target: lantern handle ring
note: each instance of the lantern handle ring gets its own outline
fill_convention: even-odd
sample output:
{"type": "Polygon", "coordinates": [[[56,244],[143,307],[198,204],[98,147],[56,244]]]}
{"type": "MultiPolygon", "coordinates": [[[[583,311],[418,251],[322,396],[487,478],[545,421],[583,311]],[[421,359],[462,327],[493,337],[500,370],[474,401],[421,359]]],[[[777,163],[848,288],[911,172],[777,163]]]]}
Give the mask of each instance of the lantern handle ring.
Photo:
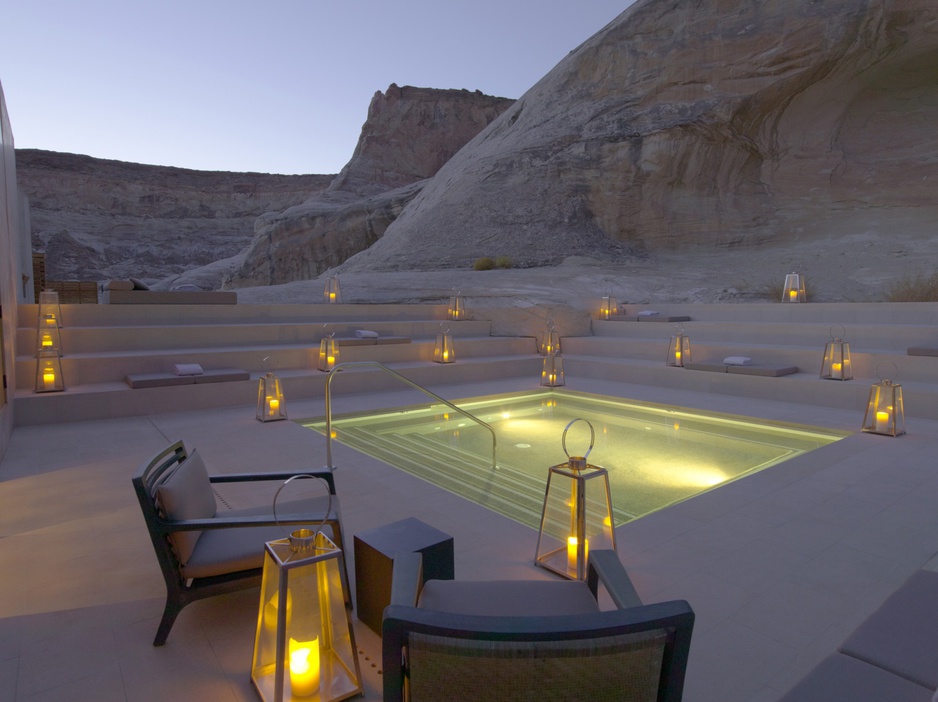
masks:
{"type": "Polygon", "coordinates": [[[881,382],[886,382],[887,380],[890,384],[898,377],[898,367],[893,361],[881,361],[875,366],[875,371],[881,382]],[[881,369],[885,366],[888,370],[888,366],[892,366],[892,373],[885,372],[881,369]]]}
{"type": "Polygon", "coordinates": [[[322,530],[332,511],[332,493],[326,480],[321,477],[308,474],[299,474],[290,477],[281,484],[274,495],[272,507],[274,519],[278,526],[288,534],[291,550],[295,552],[308,551],[314,549],[315,538],[322,530]],[[326,510],[314,533],[307,529],[296,529],[288,533],[280,523],[277,513],[277,501],[283,489],[295,480],[305,478],[320,480],[326,485],[328,501],[326,510]]]}
{"type": "Polygon", "coordinates": [[[845,325],[831,325],[829,329],[829,333],[833,341],[842,341],[845,335],[845,325]],[[841,330],[840,334],[837,334],[833,331],[838,328],[841,330]]]}
{"type": "Polygon", "coordinates": [[[446,334],[447,334],[451,331],[450,330],[449,326],[444,322],[440,322],[441,333],[446,334]]]}
{"type": "Polygon", "coordinates": [[[562,435],[562,447],[568,459],[572,458],[566,446],[566,441],[567,433],[573,424],[579,421],[583,421],[589,426],[590,432],[590,441],[589,446],[586,451],[582,456],[584,463],[593,448],[595,440],[595,432],[591,423],[586,418],[575,418],[568,423],[565,428],[562,435]]]}

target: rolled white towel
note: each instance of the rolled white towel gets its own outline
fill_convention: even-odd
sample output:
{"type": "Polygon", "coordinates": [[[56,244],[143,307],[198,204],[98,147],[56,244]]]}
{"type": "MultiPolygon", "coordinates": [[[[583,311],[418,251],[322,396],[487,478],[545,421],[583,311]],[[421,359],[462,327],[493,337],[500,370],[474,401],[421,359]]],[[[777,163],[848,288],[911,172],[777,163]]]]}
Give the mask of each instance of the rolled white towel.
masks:
{"type": "Polygon", "coordinates": [[[174,374],[178,376],[199,375],[203,373],[203,368],[198,364],[194,363],[175,364],[173,368],[174,374]]]}
{"type": "Polygon", "coordinates": [[[364,330],[356,330],[355,334],[357,338],[365,338],[376,339],[380,336],[376,331],[364,330]]]}
{"type": "Polygon", "coordinates": [[[638,313],[638,316],[658,316],[659,312],[658,311],[650,310],[643,310],[638,313]]]}
{"type": "Polygon", "coordinates": [[[724,365],[744,366],[748,366],[753,365],[753,361],[750,357],[740,356],[731,356],[725,358],[723,362],[724,365]]]}

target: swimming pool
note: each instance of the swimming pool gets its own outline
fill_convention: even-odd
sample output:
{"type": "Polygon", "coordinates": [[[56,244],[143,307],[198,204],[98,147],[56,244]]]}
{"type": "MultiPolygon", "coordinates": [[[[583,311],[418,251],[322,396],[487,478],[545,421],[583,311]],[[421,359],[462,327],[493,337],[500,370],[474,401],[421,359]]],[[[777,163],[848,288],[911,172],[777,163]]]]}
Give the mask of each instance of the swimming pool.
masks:
{"type": "MultiPolygon", "coordinates": [[[[497,437],[497,469],[491,466],[491,433],[468,418],[440,404],[419,405],[332,417],[333,439],[530,526],[538,527],[549,467],[567,461],[560,441],[565,426],[573,419],[586,418],[595,429],[595,445],[587,460],[608,470],[616,524],[624,523],[844,438],[850,433],[815,427],[774,422],[556,389],[454,401],[459,407],[491,425],[497,437]]],[[[571,455],[582,454],[589,444],[589,428],[581,421],[572,426],[566,442],[571,455]]],[[[301,420],[301,425],[325,433],[325,419],[301,420]]]]}

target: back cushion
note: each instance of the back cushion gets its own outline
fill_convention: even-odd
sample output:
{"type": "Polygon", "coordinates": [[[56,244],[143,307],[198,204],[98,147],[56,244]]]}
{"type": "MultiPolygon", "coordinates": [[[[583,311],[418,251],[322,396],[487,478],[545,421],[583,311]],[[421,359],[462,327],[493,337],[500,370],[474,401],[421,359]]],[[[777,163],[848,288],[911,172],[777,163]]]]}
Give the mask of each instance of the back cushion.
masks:
{"type": "MultiPolygon", "coordinates": [[[[197,451],[193,450],[190,454],[158,489],[158,501],[167,519],[172,521],[177,520],[202,519],[214,517],[216,513],[216,502],[204,463],[197,451]]],[[[173,532],[169,537],[181,565],[186,565],[202,532],[200,531],[173,532]]]]}

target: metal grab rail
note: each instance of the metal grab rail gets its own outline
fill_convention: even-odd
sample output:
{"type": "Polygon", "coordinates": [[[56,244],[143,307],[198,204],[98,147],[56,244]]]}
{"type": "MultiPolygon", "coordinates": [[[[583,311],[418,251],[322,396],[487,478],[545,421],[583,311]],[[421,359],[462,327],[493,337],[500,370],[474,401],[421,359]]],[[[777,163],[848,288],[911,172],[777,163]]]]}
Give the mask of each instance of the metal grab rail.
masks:
{"type": "Polygon", "coordinates": [[[492,434],[492,468],[497,470],[496,457],[496,435],[494,429],[488,424],[479,418],[384,365],[375,361],[356,361],[337,364],[330,372],[326,380],[325,389],[326,436],[327,444],[327,468],[334,471],[332,456],[332,417],[331,386],[334,376],[339,372],[349,367],[376,367],[393,376],[415,389],[420,391],[487,429],[492,434]]]}

